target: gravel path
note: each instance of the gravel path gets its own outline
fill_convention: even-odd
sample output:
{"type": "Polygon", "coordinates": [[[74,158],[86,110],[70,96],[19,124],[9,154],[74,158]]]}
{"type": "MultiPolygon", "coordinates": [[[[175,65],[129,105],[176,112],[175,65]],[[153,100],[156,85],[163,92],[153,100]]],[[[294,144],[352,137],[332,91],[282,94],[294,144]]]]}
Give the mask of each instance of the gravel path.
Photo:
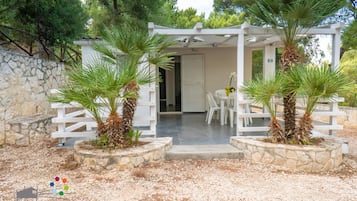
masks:
{"type": "Polygon", "coordinates": [[[339,168],[333,171],[320,174],[312,174],[301,172],[290,172],[264,165],[253,165],[243,160],[218,160],[202,161],[198,160],[176,161],[169,161],[151,165],[132,170],[117,171],[111,170],[93,170],[82,167],[77,167],[71,162],[73,150],[53,147],[55,143],[49,139],[29,147],[7,146],[0,148],[0,200],[15,200],[15,192],[26,187],[35,187],[42,191],[39,200],[76,200],[83,200],[87,201],[94,200],[102,201],[119,200],[139,200],[146,201],[150,200],[207,201],[232,200],[236,201],[265,200],[296,200],[337,201],[335,200],[348,201],[357,200],[357,151],[353,149],[357,146],[357,130],[348,128],[338,134],[350,140],[351,155],[345,157],[344,162],[339,168]],[[68,179],[69,191],[62,196],[50,194],[52,189],[61,190],[65,184],[55,181],[56,176],[68,179]],[[55,182],[55,187],[50,187],[51,180],[55,182]]]}

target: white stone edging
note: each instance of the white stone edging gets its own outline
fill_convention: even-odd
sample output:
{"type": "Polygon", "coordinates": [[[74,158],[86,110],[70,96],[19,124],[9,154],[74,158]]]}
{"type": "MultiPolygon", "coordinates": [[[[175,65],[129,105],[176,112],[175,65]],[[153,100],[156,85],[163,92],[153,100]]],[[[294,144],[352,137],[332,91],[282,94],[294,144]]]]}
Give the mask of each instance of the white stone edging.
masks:
{"type": "Polygon", "coordinates": [[[172,147],[172,137],[164,137],[162,138],[141,138],[140,141],[149,142],[149,143],[142,146],[135,147],[126,149],[108,150],[98,149],[94,150],[90,150],[82,148],[78,145],[83,141],[77,141],[74,146],[74,160],[78,163],[91,168],[98,169],[102,168],[105,169],[118,169],[120,170],[128,168],[140,167],[144,164],[153,163],[159,162],[164,160],[166,151],[172,147]]]}
{"type": "Polygon", "coordinates": [[[340,165],[342,161],[342,147],[341,143],[332,138],[327,138],[318,146],[307,145],[307,146],[266,143],[262,141],[264,137],[250,137],[230,137],[231,144],[244,152],[245,159],[253,163],[257,163],[268,164],[287,168],[288,170],[299,171],[316,172],[332,170],[340,165]]]}

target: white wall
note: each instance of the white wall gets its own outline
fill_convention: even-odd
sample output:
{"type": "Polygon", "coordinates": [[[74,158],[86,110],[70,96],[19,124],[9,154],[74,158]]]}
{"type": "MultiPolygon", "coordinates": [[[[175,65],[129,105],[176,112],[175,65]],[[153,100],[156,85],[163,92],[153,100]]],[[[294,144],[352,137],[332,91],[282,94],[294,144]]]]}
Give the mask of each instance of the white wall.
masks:
{"type": "MultiPolygon", "coordinates": [[[[229,83],[229,76],[231,72],[236,72],[237,64],[236,54],[237,50],[234,46],[233,48],[201,48],[193,49],[189,48],[171,49],[167,50],[169,51],[176,52],[176,55],[190,55],[197,54],[204,55],[205,84],[205,89],[212,92],[218,89],[222,89],[226,87],[229,83]]],[[[251,77],[251,62],[246,62],[245,71],[245,77],[251,77]]],[[[245,60],[252,60],[250,59],[248,53],[245,60]]],[[[236,85],[234,80],[232,85],[236,85]]],[[[249,49],[245,51],[250,51],[249,49]]]]}

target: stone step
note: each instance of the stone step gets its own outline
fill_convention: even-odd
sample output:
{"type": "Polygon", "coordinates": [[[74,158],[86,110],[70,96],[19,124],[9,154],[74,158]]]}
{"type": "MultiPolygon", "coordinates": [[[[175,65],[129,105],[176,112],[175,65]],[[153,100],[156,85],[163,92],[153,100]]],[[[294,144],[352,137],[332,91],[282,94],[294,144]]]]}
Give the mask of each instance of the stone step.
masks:
{"type": "Polygon", "coordinates": [[[168,160],[181,160],[190,159],[201,160],[222,159],[224,158],[229,159],[243,159],[244,155],[242,151],[228,144],[217,144],[213,145],[175,145],[169,150],[166,153],[165,159],[168,160]]]}

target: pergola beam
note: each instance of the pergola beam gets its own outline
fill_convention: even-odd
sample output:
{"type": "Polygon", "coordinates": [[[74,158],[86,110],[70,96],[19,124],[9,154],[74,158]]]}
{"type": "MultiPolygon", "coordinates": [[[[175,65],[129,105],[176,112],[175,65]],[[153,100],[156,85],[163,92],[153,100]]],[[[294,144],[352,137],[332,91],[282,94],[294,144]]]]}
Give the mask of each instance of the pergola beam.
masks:
{"type": "Polygon", "coordinates": [[[198,35],[237,35],[244,32],[240,29],[203,29],[200,31],[199,31],[195,29],[156,29],[152,31],[154,32],[153,33],[165,35],[171,36],[169,35],[179,36],[198,35]]]}
{"type": "MultiPolygon", "coordinates": [[[[170,36],[171,35],[179,36],[196,35],[237,35],[243,33],[249,35],[253,35],[257,36],[264,35],[277,35],[277,30],[270,28],[264,28],[260,27],[252,26],[246,23],[241,26],[239,26],[232,28],[205,29],[203,28],[202,23],[197,23],[193,29],[175,29],[158,26],[154,25],[153,23],[149,23],[149,31],[154,33],[166,35],[170,36]]],[[[337,23],[328,27],[318,28],[320,27],[315,27],[308,29],[302,29],[299,34],[314,35],[333,35],[339,33],[341,28],[343,27],[343,23],[337,23]]]]}

